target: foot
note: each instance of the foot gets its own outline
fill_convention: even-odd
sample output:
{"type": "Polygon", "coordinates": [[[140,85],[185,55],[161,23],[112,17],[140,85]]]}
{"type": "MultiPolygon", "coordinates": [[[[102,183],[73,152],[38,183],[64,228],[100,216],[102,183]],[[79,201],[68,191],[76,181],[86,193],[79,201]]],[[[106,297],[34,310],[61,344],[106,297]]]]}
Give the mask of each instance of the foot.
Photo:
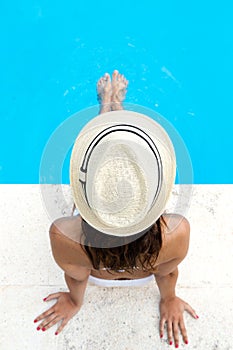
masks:
{"type": "Polygon", "coordinates": [[[110,76],[108,73],[105,73],[105,75],[99,79],[98,83],[97,84],[97,88],[98,100],[100,104],[100,114],[103,113],[107,112],[111,110],[111,106],[112,88],[110,76]]]}
{"type": "Polygon", "coordinates": [[[128,82],[124,76],[124,75],[119,74],[119,73],[116,69],[113,73],[112,78],[112,110],[121,110],[123,109],[122,102],[124,101],[126,93],[127,85],[128,87],[128,82]]]}

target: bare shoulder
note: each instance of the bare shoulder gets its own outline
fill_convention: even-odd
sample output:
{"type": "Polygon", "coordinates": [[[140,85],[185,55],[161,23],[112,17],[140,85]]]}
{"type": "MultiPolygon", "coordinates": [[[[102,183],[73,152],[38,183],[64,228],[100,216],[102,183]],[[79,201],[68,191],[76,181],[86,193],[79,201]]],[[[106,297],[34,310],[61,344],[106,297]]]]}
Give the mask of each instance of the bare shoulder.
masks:
{"type": "Polygon", "coordinates": [[[166,224],[164,231],[165,234],[182,235],[188,235],[189,237],[190,230],[190,226],[189,222],[184,216],[177,214],[165,214],[164,213],[163,218],[166,224]]]}
{"type": "Polygon", "coordinates": [[[57,263],[60,267],[64,267],[66,265],[74,265],[89,266],[89,260],[86,254],[83,250],[80,243],[81,241],[81,231],[82,233],[81,224],[81,217],[79,216],[77,217],[65,217],[57,219],[51,224],[49,231],[52,250],[54,258],[57,263]]]}
{"type": "Polygon", "coordinates": [[[55,220],[51,225],[49,230],[50,234],[56,234],[60,236],[64,236],[73,240],[79,242],[80,238],[81,230],[81,217],[79,216],[70,216],[68,217],[62,217],[55,220]]]}
{"type": "Polygon", "coordinates": [[[189,245],[190,231],[190,226],[189,222],[186,218],[181,215],[175,214],[164,214],[163,217],[165,224],[162,229],[163,235],[163,243],[161,251],[161,255],[163,262],[168,261],[173,259],[177,259],[182,260],[186,256],[188,249],[189,245]]]}

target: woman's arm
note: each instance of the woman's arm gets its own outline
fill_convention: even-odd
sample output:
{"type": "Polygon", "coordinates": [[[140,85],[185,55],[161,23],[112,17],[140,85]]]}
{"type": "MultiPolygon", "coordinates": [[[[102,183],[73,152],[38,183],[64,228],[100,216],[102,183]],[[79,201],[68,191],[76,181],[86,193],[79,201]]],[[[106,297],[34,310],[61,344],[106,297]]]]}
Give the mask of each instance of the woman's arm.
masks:
{"type": "Polygon", "coordinates": [[[83,303],[84,296],[88,280],[88,276],[85,280],[80,281],[71,277],[65,271],[64,277],[65,275],[65,280],[70,292],[70,296],[73,301],[77,306],[80,305],[80,308],[83,303]]]}
{"type": "Polygon", "coordinates": [[[175,346],[179,347],[179,333],[181,332],[185,343],[188,344],[188,339],[183,317],[183,313],[186,309],[194,318],[198,318],[195,311],[191,307],[191,306],[176,296],[175,288],[178,276],[178,265],[185,257],[187,253],[189,245],[190,227],[187,220],[183,219],[181,223],[171,235],[168,240],[169,241],[165,250],[168,253],[169,257],[165,262],[159,265],[157,270],[154,275],[159,289],[161,298],[160,303],[160,337],[163,337],[165,324],[166,324],[169,344],[172,345],[172,341],[174,337],[175,346]]]}
{"type": "Polygon", "coordinates": [[[160,276],[155,274],[155,278],[160,292],[161,300],[165,300],[167,298],[175,297],[175,288],[178,276],[178,267],[176,266],[175,270],[172,272],[164,276],[160,276]]]}
{"type": "Polygon", "coordinates": [[[70,292],[66,293],[55,293],[51,294],[44,299],[47,301],[57,299],[57,302],[45,312],[40,315],[36,318],[35,322],[43,320],[37,329],[38,330],[42,329],[44,331],[61,321],[62,321],[55,334],[60,333],[68,322],[80,309],[82,305],[87,283],[91,270],[79,264],[77,245],[77,243],[73,242],[65,237],[58,231],[57,226],[52,225],[50,229],[50,237],[52,250],[55,261],[61,267],[65,273],[65,279],[70,292]]]}
{"type": "Polygon", "coordinates": [[[154,275],[160,292],[161,298],[162,299],[175,296],[175,288],[178,276],[178,265],[180,264],[187,254],[189,246],[190,232],[190,226],[188,220],[176,214],[173,219],[172,216],[168,216],[167,221],[167,225],[169,222],[169,217],[171,221],[169,225],[174,225],[175,229],[172,229],[167,226],[167,231],[163,240],[163,252],[164,250],[162,261],[165,261],[159,265],[154,275]]]}

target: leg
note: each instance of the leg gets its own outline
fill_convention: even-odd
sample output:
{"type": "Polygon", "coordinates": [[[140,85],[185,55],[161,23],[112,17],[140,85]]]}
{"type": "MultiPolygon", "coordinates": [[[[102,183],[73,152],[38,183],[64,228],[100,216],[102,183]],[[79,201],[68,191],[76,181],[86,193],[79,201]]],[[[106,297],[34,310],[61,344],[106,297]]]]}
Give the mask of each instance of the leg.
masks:
{"type": "MultiPolygon", "coordinates": [[[[105,113],[111,111],[122,110],[123,108],[122,103],[125,98],[126,93],[126,89],[128,85],[128,82],[123,75],[119,74],[118,70],[114,70],[112,77],[112,84],[111,82],[110,75],[107,73],[102,77],[99,80],[97,84],[97,88],[98,100],[100,104],[100,110],[99,114],[105,113]]],[[[74,203],[71,216],[75,209],[75,205],[74,203]]]]}
{"type": "Polygon", "coordinates": [[[128,82],[124,76],[120,74],[119,73],[116,69],[113,73],[112,78],[112,103],[111,107],[113,111],[120,110],[124,109],[122,103],[125,98],[126,93],[126,89],[128,85],[128,82]]]}
{"type": "MultiPolygon", "coordinates": [[[[98,100],[100,105],[100,109],[99,114],[100,114],[111,111],[111,106],[112,88],[110,76],[107,72],[103,77],[101,77],[97,83],[97,92],[98,100]]],[[[74,211],[76,207],[74,203],[73,206],[71,214],[73,216],[74,211]]]]}
{"type": "Polygon", "coordinates": [[[100,106],[100,110],[99,114],[100,114],[111,111],[111,103],[112,91],[112,87],[111,83],[110,76],[107,72],[102,78],[100,78],[97,84],[98,102],[99,100],[100,106]]]}

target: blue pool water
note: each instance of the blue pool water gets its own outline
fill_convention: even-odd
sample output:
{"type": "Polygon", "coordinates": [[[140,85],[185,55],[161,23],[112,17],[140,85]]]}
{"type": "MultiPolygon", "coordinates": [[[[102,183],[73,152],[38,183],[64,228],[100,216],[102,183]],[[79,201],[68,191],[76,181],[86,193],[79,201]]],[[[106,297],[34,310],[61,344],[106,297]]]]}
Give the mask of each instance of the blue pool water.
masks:
{"type": "MultiPolygon", "coordinates": [[[[1,2],[1,72],[0,183],[39,183],[41,158],[46,144],[55,130],[70,117],[77,112],[97,104],[96,95],[96,82],[101,75],[117,69],[125,75],[130,82],[126,102],[141,105],[159,113],[170,122],[181,136],[187,148],[191,158],[195,183],[232,183],[232,151],[233,147],[232,128],[233,108],[232,104],[233,52],[233,39],[232,4],[228,2],[178,1],[140,1],[130,2],[90,1],[86,3],[72,0],[65,2],[34,0],[1,2]]],[[[69,149],[62,170],[62,183],[69,183],[69,149]]],[[[77,134],[84,121],[77,122],[77,134]]],[[[46,183],[56,182],[56,177],[51,177],[46,183]]]]}

